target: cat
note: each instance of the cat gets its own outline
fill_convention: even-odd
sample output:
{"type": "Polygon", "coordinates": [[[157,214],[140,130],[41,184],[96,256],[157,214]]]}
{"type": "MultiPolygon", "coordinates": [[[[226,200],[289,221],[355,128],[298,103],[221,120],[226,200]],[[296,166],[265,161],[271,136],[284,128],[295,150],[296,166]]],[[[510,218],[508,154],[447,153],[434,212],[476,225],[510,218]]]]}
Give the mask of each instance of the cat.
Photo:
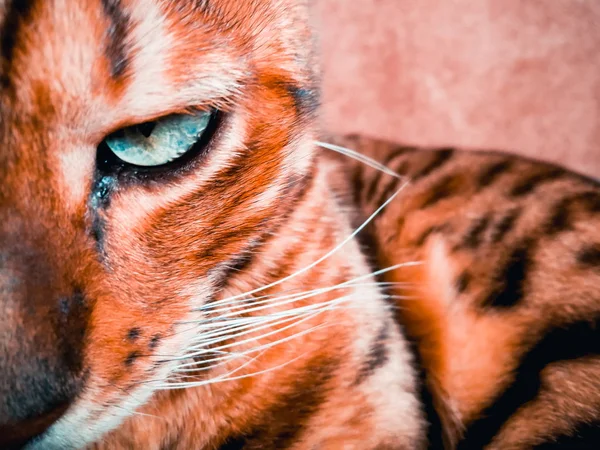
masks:
{"type": "Polygon", "coordinates": [[[506,156],[406,149],[360,138],[328,139],[337,153],[322,148],[318,59],[308,0],[98,0],[14,0],[0,2],[0,181],[0,447],[34,449],[343,449],[522,448],[593,439],[599,416],[597,333],[599,247],[596,239],[600,192],[596,183],[558,168],[506,156]]]}

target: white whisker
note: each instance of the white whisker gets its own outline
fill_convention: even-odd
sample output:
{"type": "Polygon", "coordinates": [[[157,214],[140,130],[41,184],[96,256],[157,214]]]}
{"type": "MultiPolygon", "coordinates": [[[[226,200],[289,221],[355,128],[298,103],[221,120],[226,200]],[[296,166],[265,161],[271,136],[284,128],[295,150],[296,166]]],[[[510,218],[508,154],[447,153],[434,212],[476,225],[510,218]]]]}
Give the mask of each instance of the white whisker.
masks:
{"type": "MultiPolygon", "coordinates": [[[[241,308],[247,304],[253,306],[256,304],[268,304],[274,300],[288,298],[294,298],[294,301],[307,298],[316,295],[329,292],[337,289],[383,284],[380,282],[376,282],[360,284],[356,284],[356,282],[378,276],[402,267],[407,267],[422,264],[419,260],[398,264],[372,272],[338,284],[333,286],[319,288],[308,291],[291,294],[285,296],[275,297],[257,302],[250,301],[246,301],[241,306],[237,300],[231,300],[235,297],[230,297],[224,300],[205,305],[198,309],[207,309],[212,313],[218,313],[222,311],[229,311],[229,308],[214,309],[210,309],[211,305],[223,306],[223,304],[228,304],[232,303],[241,308]]],[[[246,313],[253,310],[234,311],[238,314],[246,313]]],[[[258,299],[263,299],[266,297],[258,297],[258,299]]],[[[203,319],[203,321],[211,319],[203,319]]]]}
{"type": "Polygon", "coordinates": [[[247,292],[235,295],[227,299],[230,301],[243,298],[276,286],[300,275],[308,271],[333,255],[353,239],[402,191],[408,184],[408,181],[401,185],[399,189],[378,208],[359,226],[348,236],[331,250],[321,257],[312,263],[293,273],[280,279],[247,292]]]}
{"type": "MultiPolygon", "coordinates": [[[[288,318],[258,327],[254,327],[247,331],[241,332],[233,335],[229,334],[220,339],[209,342],[203,342],[187,349],[187,351],[203,351],[203,353],[214,353],[212,348],[206,348],[207,346],[230,341],[241,336],[253,334],[261,330],[271,328],[296,320],[293,325],[297,325],[299,323],[298,319],[308,316],[314,317],[315,313],[320,313],[326,310],[330,311],[334,310],[338,307],[329,307],[325,308],[324,307],[316,311],[307,311],[300,315],[296,315],[288,318]]],[[[239,345],[239,343],[233,343],[233,345],[239,345]]],[[[223,346],[217,348],[221,349],[223,346]]],[[[280,332],[282,329],[279,329],[280,332]]]]}
{"type": "MultiPolygon", "coordinates": [[[[190,362],[178,365],[176,370],[181,371],[208,370],[225,363],[233,359],[245,356],[246,354],[255,352],[263,347],[256,347],[242,352],[220,352],[223,356],[216,357],[208,359],[204,359],[190,362]],[[202,365],[207,367],[199,369],[202,365]],[[193,369],[194,366],[197,369],[193,369]]],[[[330,307],[329,310],[333,310],[337,307],[330,307]]],[[[270,324],[269,327],[275,326],[277,324],[270,324]]],[[[216,353],[218,352],[210,351],[207,353],[216,353]]],[[[355,307],[359,309],[359,306],[355,307]]]]}
{"type": "Polygon", "coordinates": [[[263,321],[259,321],[255,324],[251,324],[250,326],[243,327],[239,333],[226,333],[213,339],[197,340],[195,345],[190,346],[187,350],[192,351],[198,350],[202,348],[222,342],[231,340],[245,335],[252,334],[263,329],[269,328],[295,320],[299,317],[313,313],[314,311],[305,312],[294,314],[287,314],[287,317],[281,320],[276,320],[281,317],[277,315],[271,316],[265,316],[270,318],[263,321]],[[261,324],[266,321],[266,325],[258,326],[252,326],[261,324]]]}
{"type": "MultiPolygon", "coordinates": [[[[281,365],[277,366],[261,371],[239,376],[240,377],[228,377],[231,373],[199,382],[183,383],[169,383],[159,386],[158,389],[177,389],[200,386],[225,381],[231,381],[255,376],[269,372],[285,366],[297,360],[305,355],[305,353],[281,365]]],[[[311,328],[271,343],[251,349],[246,353],[258,351],[263,351],[285,342],[286,342],[325,327],[332,326],[332,324],[321,324],[311,328]]],[[[259,355],[254,359],[258,359],[259,355]]],[[[239,370],[238,367],[235,371],[239,370]]],[[[248,363],[243,364],[247,365],[248,363]]]]}
{"type": "Polygon", "coordinates": [[[177,389],[197,387],[222,382],[233,381],[260,375],[280,369],[298,360],[306,355],[306,352],[289,361],[273,367],[260,371],[235,377],[230,377],[227,375],[224,377],[218,377],[198,382],[168,383],[156,386],[156,390],[162,390],[177,389]]]}
{"type": "Polygon", "coordinates": [[[152,418],[161,420],[166,421],[167,419],[163,417],[137,411],[118,405],[115,404],[110,407],[120,409],[126,412],[130,415],[134,415],[139,416],[152,418]]]}
{"type": "Polygon", "coordinates": [[[399,179],[407,178],[395,172],[388,167],[369,157],[353,150],[348,148],[336,145],[319,141],[315,141],[315,144],[321,147],[341,154],[347,156],[360,162],[384,173],[399,179]]]}
{"type": "MultiPolygon", "coordinates": [[[[254,297],[254,295],[276,286],[307,272],[333,255],[358,235],[408,185],[409,181],[405,180],[399,188],[361,224],[344,239],[318,259],[291,274],[260,287],[194,308],[209,315],[202,319],[185,322],[195,324],[200,332],[190,343],[183,355],[170,359],[181,362],[174,367],[172,372],[175,382],[158,380],[158,389],[177,389],[201,386],[218,382],[235,380],[265,373],[289,364],[302,356],[293,359],[281,365],[257,372],[238,376],[232,376],[256,360],[268,349],[326,326],[331,326],[331,323],[321,324],[268,343],[252,347],[241,352],[231,352],[232,348],[256,342],[298,326],[324,312],[353,306],[346,304],[354,295],[345,295],[335,299],[256,316],[257,312],[278,308],[337,290],[374,286],[391,287],[406,285],[411,283],[368,281],[374,277],[404,267],[423,264],[419,261],[401,263],[360,276],[335,285],[299,292],[292,290],[282,292],[277,295],[265,295],[254,297]],[[238,367],[224,375],[205,380],[187,382],[183,379],[197,377],[196,373],[227,364],[238,358],[250,358],[238,367]],[[209,355],[208,359],[192,360],[209,355]],[[248,355],[260,353],[252,358],[248,355]],[[256,336],[257,332],[263,333],[256,336]]],[[[316,142],[316,145],[347,156],[395,178],[402,180],[406,178],[372,159],[353,150],[322,142],[316,142]]],[[[384,298],[399,299],[407,299],[408,297],[385,294],[384,298]]]]}
{"type": "MultiPolygon", "coordinates": [[[[280,328],[264,334],[258,337],[255,337],[217,347],[217,349],[221,350],[225,348],[230,348],[237,345],[241,345],[252,341],[258,339],[270,336],[277,333],[284,331],[290,328],[306,321],[325,311],[329,310],[326,306],[325,308],[321,308],[314,312],[312,312],[305,317],[293,323],[282,328],[280,328]]],[[[171,360],[180,360],[199,356],[208,352],[210,350],[206,349],[204,350],[198,350],[176,358],[171,360]]],[[[350,296],[345,296],[330,302],[326,302],[329,304],[339,303],[343,301],[347,301],[350,296]]]]}

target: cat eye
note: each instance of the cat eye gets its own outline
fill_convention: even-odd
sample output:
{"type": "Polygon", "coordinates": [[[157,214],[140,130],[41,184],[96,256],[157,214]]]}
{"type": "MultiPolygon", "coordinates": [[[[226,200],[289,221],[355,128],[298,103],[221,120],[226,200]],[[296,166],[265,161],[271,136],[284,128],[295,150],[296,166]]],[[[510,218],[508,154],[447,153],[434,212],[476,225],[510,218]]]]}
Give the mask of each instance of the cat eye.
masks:
{"type": "Polygon", "coordinates": [[[113,154],[123,162],[136,166],[147,167],[162,166],[178,159],[191,150],[202,138],[211,122],[212,112],[198,111],[191,114],[176,114],[167,116],[154,121],[139,124],[116,131],[105,138],[104,142],[113,154]]]}

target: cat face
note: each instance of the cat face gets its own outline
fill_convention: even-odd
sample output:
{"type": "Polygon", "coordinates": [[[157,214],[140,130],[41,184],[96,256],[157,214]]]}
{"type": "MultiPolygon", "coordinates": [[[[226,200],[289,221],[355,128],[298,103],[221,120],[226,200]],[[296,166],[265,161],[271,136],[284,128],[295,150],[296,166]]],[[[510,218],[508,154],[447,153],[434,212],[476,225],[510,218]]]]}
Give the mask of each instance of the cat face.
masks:
{"type": "Polygon", "coordinates": [[[71,448],[89,444],[117,425],[153,395],[155,383],[167,380],[175,359],[184,353],[195,333],[190,323],[202,319],[201,307],[216,296],[231,272],[292,207],[295,195],[312,166],[313,123],[318,96],[307,8],[303,0],[201,1],[165,0],[0,1],[2,47],[0,112],[0,444],[18,447],[29,441],[30,448],[71,448]]]}

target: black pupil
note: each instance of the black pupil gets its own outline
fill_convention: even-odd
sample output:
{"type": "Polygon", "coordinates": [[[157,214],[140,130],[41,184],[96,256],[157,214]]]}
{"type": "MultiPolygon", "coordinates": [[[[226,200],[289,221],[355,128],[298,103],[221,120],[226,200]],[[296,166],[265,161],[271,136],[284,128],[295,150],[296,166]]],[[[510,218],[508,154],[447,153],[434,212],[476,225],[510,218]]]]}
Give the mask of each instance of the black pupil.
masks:
{"type": "Polygon", "coordinates": [[[140,124],[136,125],[137,130],[143,135],[147,138],[151,135],[157,123],[153,122],[147,122],[140,124]]]}

